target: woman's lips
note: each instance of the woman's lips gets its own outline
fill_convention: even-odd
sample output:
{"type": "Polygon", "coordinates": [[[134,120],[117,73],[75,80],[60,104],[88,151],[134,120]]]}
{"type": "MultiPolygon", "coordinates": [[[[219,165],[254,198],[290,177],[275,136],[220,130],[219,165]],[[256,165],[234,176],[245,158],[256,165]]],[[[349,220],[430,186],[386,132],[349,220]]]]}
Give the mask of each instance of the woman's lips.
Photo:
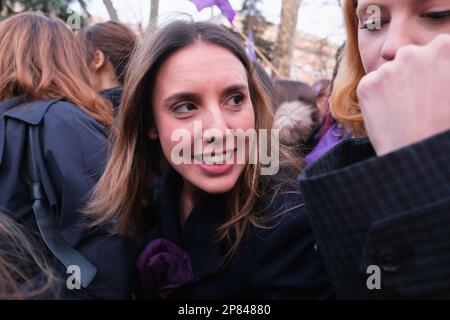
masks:
{"type": "Polygon", "coordinates": [[[212,166],[213,165],[218,165],[233,164],[234,162],[234,156],[236,152],[236,150],[228,150],[230,151],[225,151],[220,153],[206,154],[197,155],[193,157],[195,161],[196,164],[203,164],[212,166]]]}
{"type": "Polygon", "coordinates": [[[235,158],[236,150],[232,150],[228,151],[225,151],[216,155],[204,155],[196,156],[195,159],[201,163],[195,165],[200,167],[203,172],[209,175],[219,175],[224,174],[231,170],[235,162],[235,158]]]}
{"type": "Polygon", "coordinates": [[[201,169],[204,172],[209,175],[218,175],[227,173],[228,171],[232,169],[233,165],[234,164],[219,164],[209,165],[205,164],[201,163],[203,164],[198,165],[201,169]]]}

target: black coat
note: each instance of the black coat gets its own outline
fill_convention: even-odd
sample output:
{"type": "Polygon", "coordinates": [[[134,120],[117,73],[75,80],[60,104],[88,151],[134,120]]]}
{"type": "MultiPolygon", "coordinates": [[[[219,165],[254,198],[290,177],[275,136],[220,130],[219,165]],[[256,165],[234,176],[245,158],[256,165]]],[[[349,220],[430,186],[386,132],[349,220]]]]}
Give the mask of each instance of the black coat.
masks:
{"type": "Polygon", "coordinates": [[[342,142],[317,162],[305,170],[299,179],[309,211],[309,216],[317,239],[318,245],[338,296],[344,298],[450,298],[450,131],[381,157],[377,157],[368,139],[352,139],[342,142]],[[368,266],[378,266],[380,273],[381,289],[374,288],[376,271],[368,266]]]}
{"type": "Polygon", "coordinates": [[[122,99],[123,89],[122,87],[115,87],[113,88],[107,89],[100,92],[100,94],[111,102],[113,107],[113,111],[115,115],[118,113],[120,104],[122,99]]]}
{"type": "Polygon", "coordinates": [[[291,194],[278,197],[267,213],[294,207],[292,211],[277,219],[275,227],[268,230],[253,230],[246,241],[237,251],[225,268],[220,268],[227,245],[212,240],[217,227],[227,220],[227,215],[224,196],[204,195],[191,213],[184,225],[180,226],[179,205],[180,188],[182,184],[181,177],[173,170],[169,170],[162,181],[161,186],[155,190],[154,217],[155,228],[150,232],[148,241],[161,238],[168,240],[182,247],[191,258],[194,277],[191,284],[177,290],[169,297],[177,299],[322,299],[334,296],[319,254],[315,249],[315,241],[304,210],[302,198],[297,194],[291,194]]]}
{"type": "MultiPolygon", "coordinates": [[[[40,145],[36,155],[43,186],[49,202],[56,213],[58,224],[67,243],[81,253],[97,268],[98,272],[90,286],[85,290],[61,292],[59,298],[103,298],[108,299],[129,298],[134,286],[134,274],[133,270],[136,253],[133,243],[127,238],[110,235],[106,228],[98,228],[94,230],[87,230],[86,225],[89,220],[79,211],[85,204],[90,192],[102,172],[107,156],[107,142],[105,128],[74,104],[64,101],[35,101],[32,105],[26,104],[22,105],[23,99],[19,97],[0,104],[0,197],[0,211],[26,226],[29,231],[37,235],[39,234],[32,209],[27,182],[26,150],[27,126],[39,127],[39,135],[36,139],[40,145]]],[[[67,275],[66,271],[58,261],[54,261],[56,276],[65,283],[67,275]]]]}

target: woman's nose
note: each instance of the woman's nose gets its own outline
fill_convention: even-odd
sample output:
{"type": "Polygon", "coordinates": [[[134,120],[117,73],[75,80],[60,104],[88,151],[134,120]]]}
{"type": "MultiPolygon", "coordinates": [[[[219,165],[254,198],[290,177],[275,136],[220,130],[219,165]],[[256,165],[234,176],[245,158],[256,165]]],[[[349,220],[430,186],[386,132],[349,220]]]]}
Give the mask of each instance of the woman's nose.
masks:
{"type": "Polygon", "coordinates": [[[204,142],[214,142],[212,141],[218,142],[218,139],[222,141],[224,140],[227,134],[227,130],[229,127],[225,116],[221,110],[220,106],[212,106],[207,109],[202,120],[203,133],[202,135],[204,142]]]}
{"type": "Polygon", "coordinates": [[[407,45],[417,44],[417,32],[411,22],[403,18],[396,20],[392,19],[381,51],[381,54],[384,60],[389,61],[394,60],[399,49],[407,45]]]}

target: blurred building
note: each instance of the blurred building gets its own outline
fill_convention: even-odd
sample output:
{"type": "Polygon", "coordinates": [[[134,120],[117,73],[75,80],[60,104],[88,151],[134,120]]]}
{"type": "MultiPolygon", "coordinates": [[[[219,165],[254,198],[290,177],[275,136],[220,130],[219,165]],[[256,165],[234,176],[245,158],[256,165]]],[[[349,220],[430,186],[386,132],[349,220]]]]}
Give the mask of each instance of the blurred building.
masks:
{"type": "MultiPolygon", "coordinates": [[[[336,63],[335,58],[336,53],[340,45],[321,38],[298,31],[296,38],[290,75],[290,79],[304,82],[311,85],[317,80],[325,78],[331,79],[334,68],[336,63]]],[[[257,28],[261,33],[257,35],[268,41],[274,43],[276,39],[278,30],[278,25],[269,23],[263,28],[257,28]]],[[[235,21],[236,28],[242,30],[242,16],[238,15],[235,21]]],[[[213,21],[217,23],[222,23],[228,25],[224,19],[220,17],[216,17],[213,21]]],[[[263,62],[265,68],[269,73],[270,69],[269,66],[263,62]]],[[[271,60],[271,56],[266,57],[271,60]]]]}

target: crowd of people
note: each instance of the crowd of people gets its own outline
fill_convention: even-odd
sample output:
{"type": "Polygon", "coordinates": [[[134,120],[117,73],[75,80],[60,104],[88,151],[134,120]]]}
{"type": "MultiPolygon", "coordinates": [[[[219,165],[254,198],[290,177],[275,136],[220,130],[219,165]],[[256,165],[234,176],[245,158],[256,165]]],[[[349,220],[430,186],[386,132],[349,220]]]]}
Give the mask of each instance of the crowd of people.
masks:
{"type": "Polygon", "coordinates": [[[0,299],[351,299],[450,298],[450,96],[446,86],[450,79],[450,1],[376,1],[381,10],[381,28],[370,28],[375,17],[367,9],[374,1],[343,0],[347,39],[337,55],[333,79],[319,79],[313,86],[292,80],[271,78],[258,63],[248,57],[244,43],[224,27],[204,22],[174,21],[164,26],[150,28],[141,36],[119,22],[98,23],[75,33],[62,21],[36,12],[21,13],[0,23],[0,299]],[[276,174],[265,174],[266,159],[259,154],[256,161],[250,161],[266,141],[271,148],[272,158],[276,153],[276,174]],[[373,267],[379,271],[381,285],[370,285],[373,267]],[[249,134],[240,139],[229,132],[256,132],[256,138],[249,134]]]}

